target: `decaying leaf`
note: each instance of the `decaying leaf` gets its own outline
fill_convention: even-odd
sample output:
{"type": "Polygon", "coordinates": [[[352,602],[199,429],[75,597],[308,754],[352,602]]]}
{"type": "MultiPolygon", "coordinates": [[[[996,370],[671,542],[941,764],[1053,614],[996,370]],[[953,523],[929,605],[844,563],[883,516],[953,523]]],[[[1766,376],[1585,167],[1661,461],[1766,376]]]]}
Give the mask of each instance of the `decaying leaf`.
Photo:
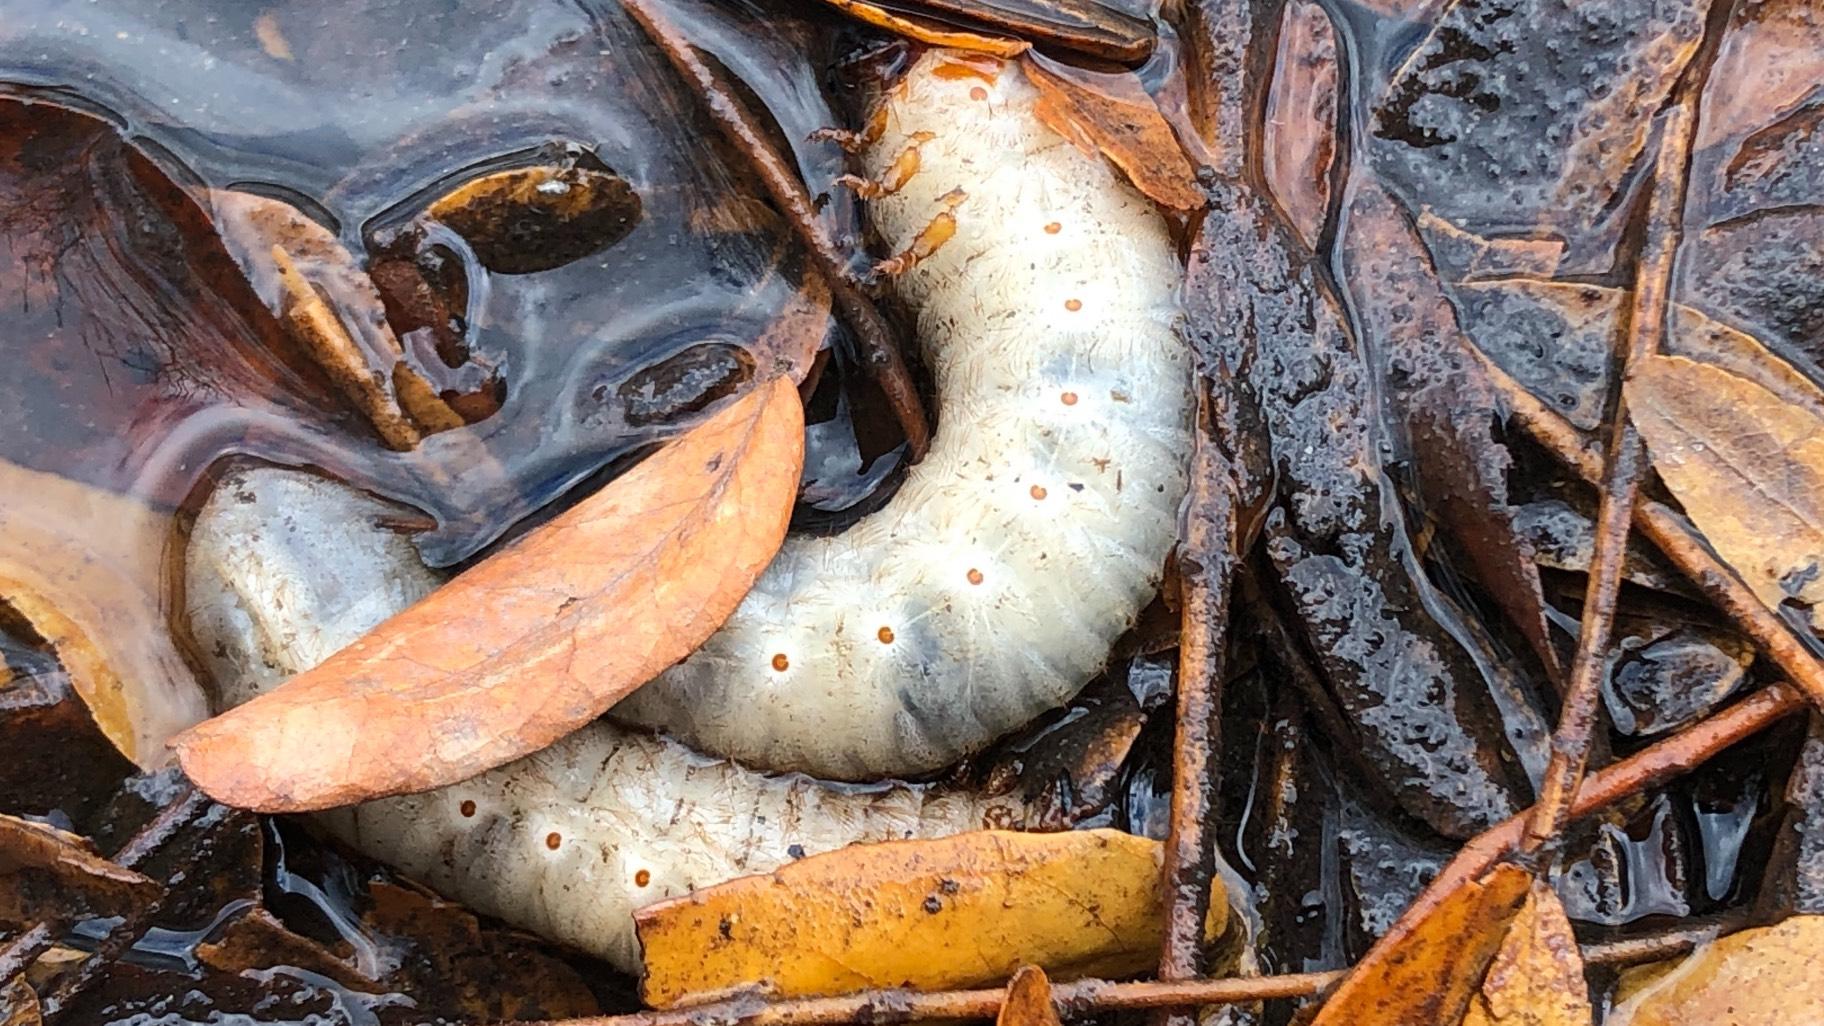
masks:
{"type": "Polygon", "coordinates": [[[1582,959],[1568,919],[1554,889],[1546,883],[1535,881],[1523,907],[1513,922],[1462,1022],[1462,1026],[1590,1026],[1594,1016],[1584,975],[1582,959]]]}
{"type": "MultiPolygon", "coordinates": [[[[636,911],[636,924],[646,957],[642,997],[655,1008],[694,1004],[750,990],[781,997],[844,993],[874,987],[953,988],[997,982],[1029,963],[1056,975],[1118,975],[1146,970],[1155,962],[1163,929],[1162,846],[1156,841],[1106,829],[1052,834],[979,831],[938,840],[857,845],[790,864],[772,874],[745,877],[636,911]]],[[[1226,922],[1226,898],[1215,896],[1208,933],[1219,933],[1226,922]]]]}
{"type": "Polygon", "coordinates": [[[17,978],[0,988],[0,1026],[41,1026],[42,1021],[40,1007],[36,994],[24,979],[17,978]]]}
{"type": "Polygon", "coordinates": [[[1647,442],[1656,469],[1718,554],[1730,563],[1770,609],[1790,600],[1810,608],[1813,627],[1824,626],[1815,608],[1824,598],[1824,417],[1785,401],[1760,385],[1725,370],[1682,357],[1657,356],[1635,369],[1625,387],[1629,412],[1647,442]]]}
{"type": "Polygon", "coordinates": [[[184,769],[200,787],[225,803],[265,811],[301,811],[420,790],[463,779],[550,744],[700,645],[733,610],[782,542],[793,503],[803,455],[802,407],[792,382],[781,377],[761,385],[576,506],[522,537],[308,673],[173,740],[184,769]]]}
{"type": "Polygon", "coordinates": [[[161,890],[156,882],[101,857],[83,837],[7,815],[0,815],[0,914],[0,926],[25,927],[46,918],[71,919],[96,915],[122,915],[144,905],[161,890]]]}
{"type": "Polygon", "coordinates": [[[173,645],[163,619],[162,577],[168,518],[137,501],[0,460],[0,583],[0,614],[16,617],[55,654],[104,735],[127,757],[148,770],[168,760],[165,739],[206,716],[203,695],[185,661],[173,645]]]}
{"type": "Polygon", "coordinates": [[[1300,0],[1284,5],[1272,78],[1267,99],[1265,144],[1261,149],[1263,174],[1306,246],[1315,245],[1329,206],[1331,169],[1336,157],[1337,106],[1339,64],[1335,32],[1326,10],[1314,0],[1300,0]]]}
{"type": "Polygon", "coordinates": [[[1041,968],[1029,965],[1018,970],[1008,984],[1006,996],[996,1020],[996,1026],[1061,1026],[1061,1021],[1053,1001],[1049,979],[1041,968]]]}
{"type": "Polygon", "coordinates": [[[1723,937],[1680,961],[1636,968],[1623,974],[1606,1026],[1786,1026],[1824,1022],[1824,977],[1818,973],[1818,953],[1824,949],[1824,916],[1793,916],[1773,926],[1745,930],[1723,937]]]}
{"type": "Polygon", "coordinates": [[[554,268],[602,250],[625,237],[639,223],[642,207],[640,197],[626,180],[608,170],[576,166],[561,167],[540,165],[500,171],[473,179],[435,201],[425,213],[463,236],[485,268],[504,274],[531,273],[554,268]]]}
{"type": "Polygon", "coordinates": [[[1031,45],[1021,40],[954,29],[928,20],[896,14],[863,0],[824,0],[833,7],[863,22],[926,44],[1005,57],[1015,56],[1026,51],[1031,45]]]}
{"type": "Polygon", "coordinates": [[[1029,54],[1020,66],[1041,95],[1035,113],[1043,123],[1089,152],[1099,152],[1119,168],[1140,191],[1164,207],[1176,210],[1194,210],[1205,202],[1189,158],[1155,102],[1132,73],[1092,74],[1029,54]]]}
{"type": "Polygon", "coordinates": [[[1522,907],[1532,885],[1529,873],[1506,863],[1449,894],[1409,930],[1388,934],[1359,962],[1325,1004],[1311,1026],[1412,1026],[1416,1024],[1458,1024],[1522,907]]]}

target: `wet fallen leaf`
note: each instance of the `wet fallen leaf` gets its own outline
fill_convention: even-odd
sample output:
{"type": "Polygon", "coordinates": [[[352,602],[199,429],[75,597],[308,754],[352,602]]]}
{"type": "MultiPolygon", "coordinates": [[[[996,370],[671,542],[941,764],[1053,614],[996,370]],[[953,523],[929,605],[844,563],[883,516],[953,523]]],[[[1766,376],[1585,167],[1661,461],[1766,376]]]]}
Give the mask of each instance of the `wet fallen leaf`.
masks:
{"type": "Polygon", "coordinates": [[[641,199],[626,180],[608,170],[576,166],[536,166],[499,171],[473,179],[432,203],[426,214],[462,235],[485,267],[502,274],[520,274],[548,270],[587,256],[622,240],[641,220],[641,199]]]}
{"type": "Polygon", "coordinates": [[[101,857],[83,837],[7,815],[0,817],[0,925],[28,926],[46,918],[71,919],[97,915],[121,915],[144,905],[160,891],[158,883],[101,857]]]}
{"type": "Polygon", "coordinates": [[[1015,56],[1029,49],[1030,44],[1020,40],[951,28],[929,20],[896,14],[863,0],[823,0],[833,7],[865,23],[925,44],[1006,57],[1015,56]]]}
{"type": "Polygon", "coordinates": [[[1262,148],[1263,174],[1306,246],[1315,245],[1329,206],[1331,168],[1335,160],[1339,63],[1334,28],[1324,8],[1313,0],[1299,0],[1284,6],[1266,111],[1266,143],[1262,148]]]}
{"type": "Polygon", "coordinates": [[[318,975],[354,990],[372,990],[376,983],[319,943],[293,932],[264,908],[253,908],[224,927],[215,938],[196,946],[194,957],[203,964],[223,972],[238,973],[284,965],[318,975]]]}
{"type": "Polygon", "coordinates": [[[1449,1026],[1460,1021],[1532,887],[1531,876],[1517,867],[1504,864],[1448,894],[1410,929],[1384,936],[1346,977],[1315,1018],[1311,1026],[1449,1026]]]}
{"type": "Polygon", "coordinates": [[[1568,919],[1554,889],[1536,880],[1521,910],[1513,922],[1462,1022],[1462,1026],[1591,1026],[1594,1014],[1589,998],[1580,953],[1568,919]]]}
{"type": "Polygon", "coordinates": [[[203,695],[185,661],[172,644],[160,613],[167,518],[137,501],[0,460],[0,602],[54,653],[103,734],[127,757],[148,770],[166,762],[165,739],[206,716],[203,695]]]}
{"type": "Polygon", "coordinates": [[[1038,967],[1029,965],[1018,970],[1009,983],[1006,996],[996,1019],[996,1026],[1061,1026],[1061,1021],[1053,1001],[1050,983],[1044,971],[1038,967]]]}
{"type": "MultiPolygon", "coordinates": [[[[772,874],[745,877],[636,911],[636,924],[645,955],[644,999],[655,1007],[694,1004],[748,990],[781,997],[845,993],[873,987],[953,988],[999,982],[1024,964],[1038,965],[1055,975],[1118,975],[1142,971],[1156,963],[1164,916],[1160,842],[1115,831],[1097,830],[1052,834],[981,831],[938,840],[857,845],[790,864],[772,874]]],[[[1216,935],[1226,923],[1226,898],[1216,895],[1207,931],[1216,935]]]]}
{"type": "Polygon", "coordinates": [[[1824,420],[1812,411],[1784,401],[1764,387],[1724,370],[1682,357],[1657,356],[1635,369],[1626,385],[1629,412],[1647,442],[1653,464],[1707,540],[1771,609],[1790,599],[1810,608],[1813,627],[1824,626],[1814,607],[1824,600],[1824,420]]]}
{"type": "Polygon", "coordinates": [[[794,499],[803,453],[802,405],[790,380],[779,378],[761,385],[576,506],[514,542],[311,671],[174,739],[184,769],[201,788],[227,804],[267,811],[305,811],[429,788],[464,778],[550,744],[697,647],[731,613],[781,543],[794,499]]]}
{"type": "Polygon", "coordinates": [[[42,1021],[39,1003],[36,994],[24,979],[16,978],[0,988],[0,1026],[41,1026],[42,1021]]]}
{"type": "Polygon", "coordinates": [[[1196,173],[1172,129],[1135,75],[1089,73],[1031,54],[1020,65],[1041,96],[1034,112],[1041,121],[1088,152],[1099,152],[1119,168],[1140,191],[1166,208],[1191,211],[1202,206],[1205,198],[1196,184],[1196,173]]]}
{"type": "Polygon", "coordinates": [[[1794,916],[1772,926],[1741,931],[1720,939],[1681,960],[1660,965],[1640,967],[1623,974],[1606,1026],[1786,1026],[1824,1022],[1824,979],[1818,974],[1818,952],[1824,949],[1824,916],[1794,916]]]}

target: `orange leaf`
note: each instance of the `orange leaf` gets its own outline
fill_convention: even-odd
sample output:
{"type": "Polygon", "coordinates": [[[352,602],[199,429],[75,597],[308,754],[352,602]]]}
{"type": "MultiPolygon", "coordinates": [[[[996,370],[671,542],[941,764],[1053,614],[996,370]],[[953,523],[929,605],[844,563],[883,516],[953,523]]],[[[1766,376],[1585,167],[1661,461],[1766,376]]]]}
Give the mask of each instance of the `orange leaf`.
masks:
{"type": "Polygon", "coordinates": [[[701,644],[731,613],[783,542],[803,459],[802,406],[789,378],[763,384],[585,500],[508,546],[313,669],[259,698],[189,730],[173,741],[185,771],[203,790],[224,803],[266,811],[304,811],[427,789],[466,778],[540,748],[574,730],[701,644]]]}
{"type": "Polygon", "coordinates": [[[1018,970],[1008,984],[1007,993],[996,1020],[996,1026],[1061,1026],[1061,1020],[1056,1009],[1049,980],[1043,969],[1035,965],[1028,965],[1018,970]]]}
{"type": "Polygon", "coordinates": [[[1325,1004],[1311,1026],[1410,1026],[1421,1023],[1451,1026],[1460,1022],[1530,889],[1532,876],[1515,866],[1501,864],[1480,880],[1471,881],[1443,898],[1429,914],[1403,933],[1389,933],[1359,962],[1325,1004]]]}
{"type": "Polygon", "coordinates": [[[1525,904],[1509,930],[1464,1021],[1462,1026],[1589,1026],[1594,1020],[1581,955],[1568,918],[1556,893],[1547,883],[1535,881],[1525,904]]]}
{"type": "Polygon", "coordinates": [[[1093,75],[1093,85],[1075,79],[1091,77],[1086,73],[1029,57],[1020,65],[1041,95],[1035,112],[1040,120],[1065,138],[1085,142],[1115,164],[1140,191],[1164,207],[1177,210],[1193,210],[1203,205],[1204,197],[1196,182],[1196,172],[1177,138],[1154,102],[1131,73],[1093,75]]]}
{"type": "Polygon", "coordinates": [[[1006,57],[1015,56],[1029,49],[1030,44],[1025,41],[945,27],[932,21],[895,14],[864,0],[824,0],[830,5],[867,24],[890,31],[925,44],[1006,57]]]}

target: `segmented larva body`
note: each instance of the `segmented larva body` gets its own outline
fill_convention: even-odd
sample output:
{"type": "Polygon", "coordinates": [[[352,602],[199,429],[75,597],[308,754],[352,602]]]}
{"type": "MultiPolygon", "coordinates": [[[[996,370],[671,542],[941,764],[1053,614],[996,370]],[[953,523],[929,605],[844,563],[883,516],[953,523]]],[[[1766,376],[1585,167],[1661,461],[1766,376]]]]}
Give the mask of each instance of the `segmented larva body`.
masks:
{"type": "Polygon", "coordinates": [[[1163,217],[1101,158],[1076,148],[1035,117],[1036,90],[1014,65],[936,51],[925,54],[886,96],[883,135],[866,152],[869,172],[889,185],[915,167],[903,185],[870,202],[871,221],[887,244],[903,251],[954,229],[941,246],[900,275],[896,286],[912,310],[940,403],[935,444],[889,503],[836,538],[791,538],[733,617],[702,649],[615,708],[614,716],[664,728],[702,749],[762,767],[855,781],[935,770],[1069,699],[1104,666],[1110,647],[1154,593],[1176,533],[1191,415],[1188,360],[1178,335],[1178,260],[1163,217]]]}
{"type": "MultiPolygon", "coordinates": [[[[985,826],[1018,827],[1023,817],[1018,801],[903,785],[835,789],[801,776],[771,776],[696,755],[679,745],[597,722],[532,755],[449,787],[318,814],[318,820],[339,838],[471,907],[597,955],[631,972],[639,963],[631,912],[646,903],[856,842],[949,834],[985,826]]],[[[421,564],[409,539],[384,525],[401,511],[344,486],[294,470],[238,469],[225,477],[200,512],[186,557],[186,605],[193,634],[229,705],[238,704],[312,666],[436,587],[439,578],[421,564]]]]}

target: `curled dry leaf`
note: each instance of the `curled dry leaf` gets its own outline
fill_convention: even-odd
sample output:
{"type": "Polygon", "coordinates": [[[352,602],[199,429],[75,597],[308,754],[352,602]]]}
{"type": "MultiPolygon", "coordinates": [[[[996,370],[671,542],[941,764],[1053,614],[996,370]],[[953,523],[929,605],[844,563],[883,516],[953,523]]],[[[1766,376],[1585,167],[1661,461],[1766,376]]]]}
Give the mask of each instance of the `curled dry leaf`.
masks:
{"type": "Polygon", "coordinates": [[[1810,609],[1814,629],[1824,625],[1815,609],[1824,601],[1824,420],[1811,410],[1785,401],[1761,385],[1722,369],[1682,357],[1658,356],[1635,368],[1625,388],[1629,412],[1647,442],[1655,468],[1712,546],[1771,609],[1790,599],[1810,609]]]}
{"type": "Polygon", "coordinates": [[[1824,1022],[1824,977],[1818,973],[1818,952],[1824,949],[1824,916],[1793,916],[1775,925],[1733,933],[1676,962],[1636,968],[1622,975],[1614,1006],[1606,1021],[1607,1026],[1784,1026],[1824,1022]]]}
{"type": "Polygon", "coordinates": [[[803,459],[802,405],[789,379],[775,378],[733,403],[581,503],[525,535],[307,673],[174,739],[184,769],[196,784],[224,803],[265,811],[305,811],[426,789],[459,780],[541,748],[575,729],[702,643],[734,609],[784,538],[803,459]]]}
{"type": "Polygon", "coordinates": [[[1479,880],[1471,880],[1445,897],[1409,929],[1389,933],[1361,960],[1322,1007],[1312,1026],[1412,1026],[1416,1024],[1454,1024],[1460,1021],[1530,891],[1531,876],[1516,866],[1503,864],[1479,880]]]}
{"type": "Polygon", "coordinates": [[[1030,55],[1020,65],[1041,95],[1035,113],[1044,124],[1089,152],[1100,152],[1121,170],[1140,191],[1165,208],[1186,211],[1202,206],[1205,198],[1196,183],[1196,172],[1180,143],[1155,102],[1132,73],[1093,74],[1030,55]]]}
{"type": "MultiPolygon", "coordinates": [[[[1161,843],[1109,829],[1053,834],[978,831],[937,840],[856,845],[796,862],[772,874],[745,877],[641,909],[635,916],[647,968],[641,994],[654,1007],[696,1004],[752,990],[780,997],[838,994],[877,987],[954,988],[998,982],[1023,965],[1037,965],[1056,975],[1118,976],[1152,968],[1164,927],[1161,843]]],[[[1216,895],[1206,933],[1219,933],[1226,923],[1227,899],[1216,895]]]]}
{"type": "Polygon", "coordinates": [[[996,1019],[996,1026],[1061,1026],[1061,1021],[1054,1003],[1049,979],[1041,967],[1029,965],[1018,970],[1009,983],[1006,996],[996,1019]]]}
{"type": "Polygon", "coordinates": [[[1536,880],[1521,910],[1513,922],[1463,1020],[1463,1026],[1591,1026],[1594,1014],[1588,995],[1581,955],[1568,919],[1554,889],[1536,880]]]}
{"type": "Polygon", "coordinates": [[[0,460],[0,618],[15,617],[55,654],[103,734],[128,758],[149,771],[167,762],[166,739],[206,716],[204,697],[185,661],[173,645],[161,613],[167,517],[135,500],[0,460]]]}

